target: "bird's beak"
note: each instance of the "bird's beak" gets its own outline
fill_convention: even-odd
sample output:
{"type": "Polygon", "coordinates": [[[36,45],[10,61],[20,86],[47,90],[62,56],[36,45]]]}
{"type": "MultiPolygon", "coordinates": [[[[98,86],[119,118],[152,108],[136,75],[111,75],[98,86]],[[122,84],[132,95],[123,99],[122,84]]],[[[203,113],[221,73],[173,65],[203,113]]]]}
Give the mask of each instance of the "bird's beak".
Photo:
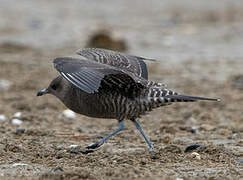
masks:
{"type": "Polygon", "coordinates": [[[50,92],[46,89],[43,89],[41,90],[37,93],[37,96],[41,96],[46,94],[50,92]]]}

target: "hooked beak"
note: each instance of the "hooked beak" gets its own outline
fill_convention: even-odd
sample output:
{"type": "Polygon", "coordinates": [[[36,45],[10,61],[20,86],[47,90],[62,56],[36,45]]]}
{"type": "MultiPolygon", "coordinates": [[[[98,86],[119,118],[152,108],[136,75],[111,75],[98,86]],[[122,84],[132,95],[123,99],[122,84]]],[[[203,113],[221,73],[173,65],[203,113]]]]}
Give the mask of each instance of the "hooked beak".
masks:
{"type": "Polygon", "coordinates": [[[43,89],[41,90],[37,93],[37,96],[41,96],[46,94],[50,92],[46,89],[43,89]]]}

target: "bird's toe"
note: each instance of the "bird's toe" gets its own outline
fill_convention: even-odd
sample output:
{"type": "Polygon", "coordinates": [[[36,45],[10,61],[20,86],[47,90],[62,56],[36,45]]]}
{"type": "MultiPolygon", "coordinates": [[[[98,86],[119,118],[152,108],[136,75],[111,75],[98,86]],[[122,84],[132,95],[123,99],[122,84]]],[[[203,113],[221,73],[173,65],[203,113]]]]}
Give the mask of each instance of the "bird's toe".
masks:
{"type": "Polygon", "coordinates": [[[95,149],[99,147],[100,147],[100,143],[94,143],[89,145],[85,148],[90,149],[95,149]]]}

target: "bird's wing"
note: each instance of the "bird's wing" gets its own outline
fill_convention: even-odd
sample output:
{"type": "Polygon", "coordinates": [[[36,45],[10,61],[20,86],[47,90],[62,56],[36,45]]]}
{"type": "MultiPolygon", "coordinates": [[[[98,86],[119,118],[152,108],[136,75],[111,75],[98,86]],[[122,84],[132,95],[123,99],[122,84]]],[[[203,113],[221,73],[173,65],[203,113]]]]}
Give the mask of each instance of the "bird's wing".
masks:
{"type": "Polygon", "coordinates": [[[87,48],[85,49],[81,49],[76,52],[77,54],[86,58],[89,60],[98,62],[100,63],[109,65],[126,71],[134,74],[145,79],[148,79],[148,74],[147,67],[144,61],[145,60],[154,61],[156,60],[140,57],[134,56],[122,53],[109,50],[102,49],[96,48],[87,48]]]}
{"type": "Polygon", "coordinates": [[[132,74],[127,73],[115,67],[110,66],[105,64],[102,64],[98,62],[85,60],[86,59],[67,57],[59,57],[61,58],[57,58],[52,62],[54,63],[54,67],[60,72],[63,77],[75,86],[88,93],[92,93],[97,92],[103,79],[108,79],[109,83],[113,85],[113,87],[120,84],[119,83],[118,84],[119,80],[121,85],[122,84],[124,84],[133,82],[133,83],[142,87],[146,85],[146,80],[143,79],[132,74]],[[111,77],[114,76],[114,78],[104,78],[107,77],[111,77]]]}

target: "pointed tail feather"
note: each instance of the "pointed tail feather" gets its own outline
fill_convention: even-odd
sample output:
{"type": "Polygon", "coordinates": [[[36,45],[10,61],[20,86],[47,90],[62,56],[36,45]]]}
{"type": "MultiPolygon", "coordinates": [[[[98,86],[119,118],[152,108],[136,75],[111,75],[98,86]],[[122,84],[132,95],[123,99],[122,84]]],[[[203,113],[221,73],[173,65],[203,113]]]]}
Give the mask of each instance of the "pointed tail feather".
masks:
{"type": "Polygon", "coordinates": [[[179,95],[168,95],[164,97],[169,98],[170,98],[177,101],[192,101],[203,100],[214,101],[218,101],[218,102],[222,100],[218,98],[213,98],[201,97],[195,96],[179,95]]]}

